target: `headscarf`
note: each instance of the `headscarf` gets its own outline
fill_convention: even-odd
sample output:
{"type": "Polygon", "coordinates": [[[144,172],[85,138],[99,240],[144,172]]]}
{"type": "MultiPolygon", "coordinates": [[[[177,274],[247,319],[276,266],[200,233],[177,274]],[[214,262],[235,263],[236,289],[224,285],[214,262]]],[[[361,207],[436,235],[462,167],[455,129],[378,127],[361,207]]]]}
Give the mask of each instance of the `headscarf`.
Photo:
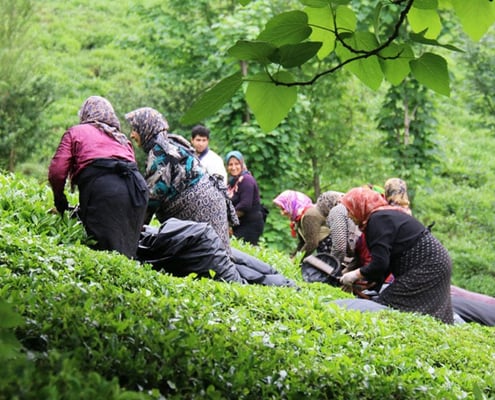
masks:
{"type": "Polygon", "coordinates": [[[129,141],[126,135],[120,132],[120,122],[110,102],[105,98],[98,96],[91,96],[86,99],[78,113],[81,124],[90,124],[101,130],[114,139],[123,145],[127,145],[129,141]]]}
{"type": "Polygon", "coordinates": [[[273,203],[287,212],[291,221],[296,221],[302,214],[304,210],[313,205],[312,200],[308,196],[303,193],[297,191],[289,190],[285,190],[276,197],[273,201],[273,203]]]}
{"type": "Polygon", "coordinates": [[[321,194],[320,195],[317,200],[316,205],[319,210],[326,219],[330,211],[333,208],[338,204],[339,204],[344,193],[335,191],[328,191],[321,194]]]}
{"type": "Polygon", "coordinates": [[[291,222],[290,223],[291,233],[293,237],[296,237],[296,223],[300,221],[305,212],[308,208],[313,206],[312,200],[308,196],[301,192],[290,190],[285,190],[276,197],[273,201],[273,203],[284,210],[289,216],[291,222]]]}
{"type": "Polygon", "coordinates": [[[244,158],[244,157],[240,151],[234,150],[235,151],[230,151],[225,157],[225,162],[228,164],[229,161],[232,157],[236,159],[240,162],[241,166],[241,173],[237,176],[230,176],[228,183],[228,186],[231,188],[235,186],[238,181],[242,176],[243,175],[250,173],[249,172],[245,163],[244,158]]]}
{"type": "Polygon", "coordinates": [[[361,231],[365,231],[364,230],[371,214],[379,210],[388,209],[401,209],[398,207],[390,206],[384,198],[377,192],[366,187],[358,187],[350,190],[342,197],[341,202],[347,209],[350,214],[355,218],[361,231]]]}
{"type": "Polygon", "coordinates": [[[406,182],[399,178],[390,178],[385,182],[384,191],[385,198],[389,204],[402,207],[409,209],[410,202],[409,201],[406,182]]]}
{"type": "Polygon", "coordinates": [[[237,159],[243,166],[245,166],[244,159],[242,153],[236,150],[234,150],[227,153],[227,155],[225,157],[225,162],[228,163],[229,159],[233,157],[237,159]]]}
{"type": "Polygon", "coordinates": [[[141,141],[141,146],[145,152],[149,152],[152,148],[156,141],[164,141],[167,139],[169,126],[167,121],[159,111],[149,107],[143,107],[130,112],[125,115],[126,120],[130,124],[132,129],[139,134],[141,141]]]}

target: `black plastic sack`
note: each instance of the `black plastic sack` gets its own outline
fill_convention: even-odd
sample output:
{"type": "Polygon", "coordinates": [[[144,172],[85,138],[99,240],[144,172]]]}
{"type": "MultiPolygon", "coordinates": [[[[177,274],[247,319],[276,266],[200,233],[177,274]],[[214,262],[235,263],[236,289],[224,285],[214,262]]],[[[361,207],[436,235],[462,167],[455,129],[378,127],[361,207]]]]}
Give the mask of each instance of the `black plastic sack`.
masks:
{"type": "Polygon", "coordinates": [[[194,272],[200,277],[212,278],[211,271],[215,272],[213,279],[229,282],[249,283],[267,285],[295,287],[295,283],[285,277],[268,264],[239,250],[232,248],[232,258],[230,258],[216,232],[209,224],[170,218],[158,228],[148,227],[141,235],[137,252],[138,261],[150,263],[155,270],[166,272],[182,278],[194,272]]]}
{"type": "Polygon", "coordinates": [[[142,262],[150,263],[155,270],[163,271],[179,277],[184,277],[195,272],[199,277],[206,277],[211,278],[211,271],[215,272],[213,279],[233,282],[246,283],[230,259],[220,239],[214,230],[209,224],[170,218],[157,229],[149,228],[141,234],[136,257],[142,262]]]}
{"type": "Polygon", "coordinates": [[[255,283],[270,286],[281,286],[296,287],[296,283],[281,274],[268,264],[260,260],[237,249],[232,248],[232,260],[240,274],[244,279],[250,283],[255,283]]]}
{"type": "Polygon", "coordinates": [[[327,253],[319,253],[314,256],[326,264],[333,269],[332,275],[323,271],[310,263],[310,262],[303,260],[300,265],[302,274],[303,280],[310,283],[319,282],[328,284],[339,287],[341,286],[339,279],[341,275],[341,268],[340,263],[338,259],[327,253]]]}
{"type": "Polygon", "coordinates": [[[453,295],[451,296],[453,311],[466,322],[471,323],[477,323],[488,326],[495,326],[495,307],[491,304],[490,304],[460,295],[453,295]]]}

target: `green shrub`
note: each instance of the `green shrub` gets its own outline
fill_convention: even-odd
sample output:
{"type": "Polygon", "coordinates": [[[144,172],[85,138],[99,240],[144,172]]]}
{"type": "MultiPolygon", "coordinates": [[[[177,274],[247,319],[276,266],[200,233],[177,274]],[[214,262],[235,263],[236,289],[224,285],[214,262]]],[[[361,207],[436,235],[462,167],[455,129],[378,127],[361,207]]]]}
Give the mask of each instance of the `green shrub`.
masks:
{"type": "Polygon", "coordinates": [[[0,231],[0,298],[10,303],[25,321],[14,330],[23,349],[0,377],[0,398],[28,399],[35,398],[66,399],[106,398],[113,399],[204,399],[297,399],[301,398],[364,399],[388,398],[401,399],[495,398],[495,338],[492,328],[475,325],[444,325],[430,317],[392,311],[363,314],[338,308],[332,301],[349,295],[329,285],[302,283],[296,261],[263,247],[256,249],[234,240],[235,246],[271,264],[288,277],[297,280],[300,289],[223,283],[207,279],[177,278],[153,271],[149,265],[142,265],[115,253],[91,251],[79,240],[62,240],[63,233],[80,238],[80,226],[61,223],[60,216],[37,224],[47,214],[43,198],[50,195],[44,187],[11,175],[1,177],[0,212],[3,221],[16,220],[0,231]],[[20,212],[14,206],[13,195],[24,209],[20,212]]]}

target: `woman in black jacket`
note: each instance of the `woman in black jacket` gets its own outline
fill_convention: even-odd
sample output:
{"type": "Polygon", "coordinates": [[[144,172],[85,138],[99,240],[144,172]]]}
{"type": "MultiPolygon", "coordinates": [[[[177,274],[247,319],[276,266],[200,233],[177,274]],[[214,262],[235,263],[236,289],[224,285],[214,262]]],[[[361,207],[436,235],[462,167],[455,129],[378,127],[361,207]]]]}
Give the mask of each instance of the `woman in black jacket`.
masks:
{"type": "Polygon", "coordinates": [[[391,272],[395,280],[374,299],[378,303],[404,311],[417,312],[431,315],[446,323],[453,323],[453,313],[450,292],[452,261],[445,247],[432,235],[430,231],[403,208],[389,205],[381,195],[370,189],[361,187],[350,190],[340,201],[348,210],[349,215],[365,234],[367,246],[371,253],[371,263],[343,275],[340,282],[348,286],[356,281],[362,279],[381,283],[391,272]]]}

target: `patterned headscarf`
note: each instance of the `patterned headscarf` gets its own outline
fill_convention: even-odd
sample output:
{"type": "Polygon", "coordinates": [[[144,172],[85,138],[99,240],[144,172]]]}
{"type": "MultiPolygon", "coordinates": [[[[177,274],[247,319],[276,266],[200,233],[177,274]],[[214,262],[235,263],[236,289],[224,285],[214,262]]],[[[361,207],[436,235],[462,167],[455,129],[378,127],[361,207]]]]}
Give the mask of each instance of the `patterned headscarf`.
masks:
{"type": "Polygon", "coordinates": [[[312,200],[308,196],[303,193],[296,191],[290,190],[286,190],[277,196],[273,201],[273,203],[287,212],[289,216],[291,221],[297,221],[308,207],[313,206],[312,200]]]}
{"type": "Polygon", "coordinates": [[[86,99],[78,113],[81,124],[90,124],[101,130],[111,137],[113,138],[123,145],[127,145],[129,141],[126,135],[120,132],[120,122],[110,102],[105,98],[98,96],[91,96],[86,99]]]}
{"type": "Polygon", "coordinates": [[[355,218],[361,231],[365,229],[366,225],[371,214],[376,211],[384,209],[398,209],[398,207],[389,206],[386,200],[377,192],[365,187],[358,187],[350,190],[342,197],[341,202],[347,209],[350,214],[355,218]]]}
{"type": "Polygon", "coordinates": [[[396,178],[389,178],[385,183],[384,189],[385,193],[384,194],[387,201],[390,205],[394,205],[403,207],[409,209],[410,204],[407,191],[407,187],[406,183],[402,179],[396,178]]]}
{"type": "Polygon", "coordinates": [[[323,193],[318,197],[316,205],[319,210],[325,218],[328,217],[330,210],[340,203],[342,197],[345,193],[334,191],[328,191],[323,193]]]}
{"type": "Polygon", "coordinates": [[[132,129],[138,133],[141,139],[141,146],[145,152],[149,152],[157,139],[165,140],[167,138],[167,134],[169,127],[168,123],[161,113],[154,109],[149,107],[143,107],[130,112],[125,115],[126,120],[130,124],[132,129]]]}

